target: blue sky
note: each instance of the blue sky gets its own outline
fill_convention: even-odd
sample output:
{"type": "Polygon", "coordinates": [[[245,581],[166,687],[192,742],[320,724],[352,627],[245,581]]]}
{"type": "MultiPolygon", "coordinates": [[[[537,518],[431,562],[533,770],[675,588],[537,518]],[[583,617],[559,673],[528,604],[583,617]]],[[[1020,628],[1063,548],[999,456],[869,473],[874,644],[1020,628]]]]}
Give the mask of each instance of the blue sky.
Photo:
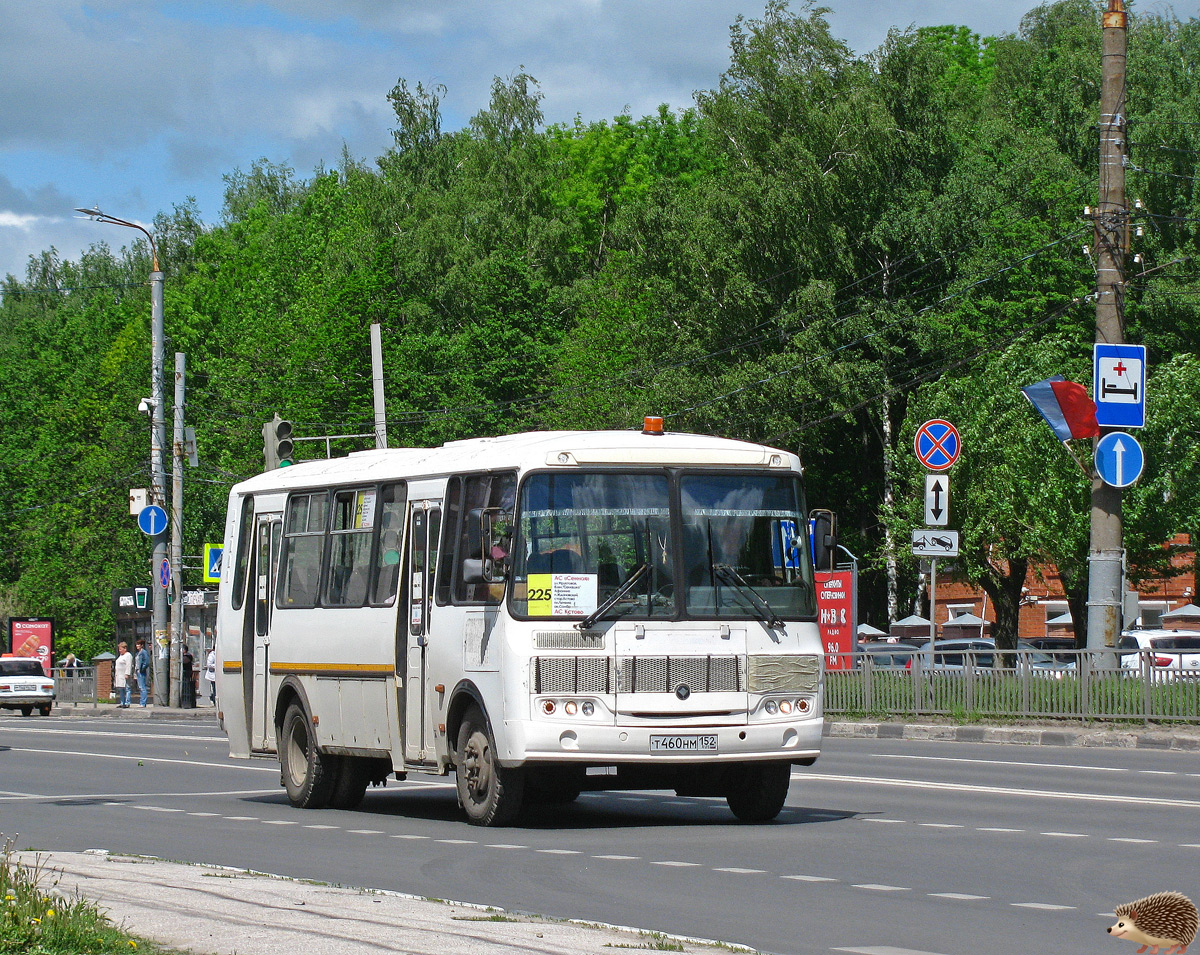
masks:
{"type": "MultiPolygon", "coordinates": [[[[337,166],[344,147],[356,159],[372,161],[389,147],[394,117],[385,96],[399,79],[445,85],[444,129],[459,128],[487,103],[491,79],[524,69],[540,82],[547,122],[587,121],[653,113],[660,103],[685,108],[695,90],[714,88],[728,61],[729,27],[740,13],[749,20],[762,16],[762,0],[299,0],[0,0],[0,73],[0,273],[24,277],[29,257],[52,247],[71,260],[94,241],[120,248],[137,234],[75,218],[72,208],[97,206],[116,216],[149,224],[156,214],[194,197],[204,222],[219,222],[225,175],[263,158],[289,165],[305,178],[320,164],[337,166]]],[[[824,0],[834,32],[861,53],[882,44],[889,28],[954,23],[985,36],[1015,31],[1035,0],[824,0]]],[[[1174,12],[1183,19],[1200,15],[1200,0],[1139,0],[1139,12],[1174,12]]]]}

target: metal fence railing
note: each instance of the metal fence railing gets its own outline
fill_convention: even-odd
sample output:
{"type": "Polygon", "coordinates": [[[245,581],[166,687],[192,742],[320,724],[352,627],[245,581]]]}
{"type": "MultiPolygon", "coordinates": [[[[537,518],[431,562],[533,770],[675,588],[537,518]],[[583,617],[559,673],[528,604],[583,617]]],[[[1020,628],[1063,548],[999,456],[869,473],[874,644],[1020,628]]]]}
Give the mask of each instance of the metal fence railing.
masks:
{"type": "Polygon", "coordinates": [[[75,667],[56,667],[52,669],[51,675],[55,682],[56,701],[60,703],[97,703],[96,666],[77,666],[75,667]]]}
{"type": "Polygon", "coordinates": [[[992,717],[1004,718],[1200,722],[1200,669],[1178,665],[1183,658],[1176,655],[1171,665],[1162,665],[1167,656],[1161,651],[1149,651],[1095,654],[1089,651],[1001,651],[955,652],[954,663],[940,662],[929,651],[913,650],[910,665],[877,666],[869,652],[842,655],[842,668],[826,670],[825,711],[829,715],[992,717]]]}

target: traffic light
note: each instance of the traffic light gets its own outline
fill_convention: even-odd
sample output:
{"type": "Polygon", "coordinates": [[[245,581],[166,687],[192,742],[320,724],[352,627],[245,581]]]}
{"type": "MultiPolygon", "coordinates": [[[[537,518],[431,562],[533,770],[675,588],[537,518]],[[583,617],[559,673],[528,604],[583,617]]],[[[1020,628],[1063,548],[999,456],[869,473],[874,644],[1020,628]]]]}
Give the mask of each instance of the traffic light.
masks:
{"type": "Polygon", "coordinates": [[[279,417],[276,413],[271,421],[266,423],[262,429],[264,445],[265,471],[293,464],[293,453],[294,445],[292,437],[292,423],[279,417]]]}

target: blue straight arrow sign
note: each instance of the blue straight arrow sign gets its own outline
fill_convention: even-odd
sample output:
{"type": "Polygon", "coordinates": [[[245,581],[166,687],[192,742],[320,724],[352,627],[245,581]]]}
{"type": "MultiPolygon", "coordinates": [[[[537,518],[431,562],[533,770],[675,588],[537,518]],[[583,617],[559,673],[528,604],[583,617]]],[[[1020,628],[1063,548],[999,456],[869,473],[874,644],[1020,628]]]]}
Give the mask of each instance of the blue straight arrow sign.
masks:
{"type": "Polygon", "coordinates": [[[165,509],[157,505],[148,505],[141,510],[138,515],[138,525],[141,531],[151,537],[157,536],[166,530],[168,521],[165,509]]]}
{"type": "Polygon", "coordinates": [[[1094,459],[1096,470],[1105,483],[1118,488],[1128,487],[1138,480],[1144,468],[1145,461],[1143,449],[1140,444],[1132,435],[1122,432],[1112,432],[1103,436],[1097,443],[1094,459]]]}

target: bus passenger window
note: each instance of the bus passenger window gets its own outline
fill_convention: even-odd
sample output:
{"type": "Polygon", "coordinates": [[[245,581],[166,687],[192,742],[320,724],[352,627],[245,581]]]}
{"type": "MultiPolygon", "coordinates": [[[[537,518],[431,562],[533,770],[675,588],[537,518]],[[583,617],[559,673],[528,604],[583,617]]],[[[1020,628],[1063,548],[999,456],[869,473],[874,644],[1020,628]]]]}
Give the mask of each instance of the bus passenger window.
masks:
{"type": "Polygon", "coordinates": [[[380,533],[374,568],[375,577],[371,600],[371,604],[391,606],[395,601],[398,589],[401,560],[403,526],[406,497],[406,486],[402,484],[384,485],[380,493],[379,517],[380,533]]]}
{"type": "Polygon", "coordinates": [[[318,492],[293,495],[288,502],[283,542],[279,587],[276,594],[276,605],[281,608],[309,608],[316,607],[324,545],[328,506],[327,492],[318,492]]]}
{"type": "Polygon", "coordinates": [[[372,487],[335,491],[331,518],[329,563],[323,603],[327,606],[362,606],[366,601],[371,570],[370,560],[373,533],[376,522],[377,491],[372,487]]]}

